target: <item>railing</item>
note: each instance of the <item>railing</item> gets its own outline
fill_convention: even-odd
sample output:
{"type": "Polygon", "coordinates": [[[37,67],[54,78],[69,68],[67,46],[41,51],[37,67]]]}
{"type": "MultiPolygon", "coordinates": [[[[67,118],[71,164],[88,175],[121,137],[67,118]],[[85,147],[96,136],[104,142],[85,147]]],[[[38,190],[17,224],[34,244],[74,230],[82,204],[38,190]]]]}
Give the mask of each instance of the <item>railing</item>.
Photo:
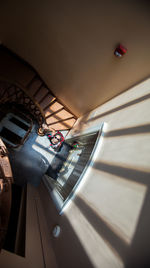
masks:
{"type": "Polygon", "coordinates": [[[21,104],[26,107],[26,108],[34,117],[38,122],[40,126],[45,120],[45,117],[43,112],[40,106],[28,92],[23,86],[18,83],[9,81],[4,79],[0,77],[0,104],[3,104],[7,102],[15,102],[19,104],[21,104]]]}
{"type": "Polygon", "coordinates": [[[59,100],[54,95],[46,86],[43,82],[38,75],[35,75],[24,88],[20,83],[10,81],[1,77],[0,78],[0,103],[11,102],[16,102],[25,106],[27,109],[34,117],[38,122],[40,127],[43,122],[57,130],[70,130],[73,126],[77,119],[77,116],[74,114],[59,100]]]}
{"type": "Polygon", "coordinates": [[[40,78],[38,75],[35,75],[27,85],[26,87],[28,91],[38,103],[43,111],[43,112],[45,116],[45,123],[47,123],[47,125],[52,127],[57,130],[70,130],[73,126],[77,119],[77,116],[60,101],[53,93],[44,83],[40,78]]]}

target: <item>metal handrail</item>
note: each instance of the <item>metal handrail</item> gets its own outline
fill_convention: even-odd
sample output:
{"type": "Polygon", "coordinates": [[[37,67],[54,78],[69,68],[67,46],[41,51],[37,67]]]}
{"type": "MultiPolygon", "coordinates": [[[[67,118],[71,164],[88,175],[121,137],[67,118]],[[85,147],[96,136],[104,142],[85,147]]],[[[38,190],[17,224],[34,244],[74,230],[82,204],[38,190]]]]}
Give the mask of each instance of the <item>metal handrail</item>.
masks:
{"type": "Polygon", "coordinates": [[[35,104],[35,107],[33,108],[30,107],[30,112],[33,112],[34,117],[38,120],[39,125],[42,125],[43,122],[45,122],[45,117],[44,112],[38,103],[29,93],[24,86],[23,87],[20,83],[13,81],[13,82],[8,79],[4,78],[0,76],[0,81],[3,82],[9,83],[10,85],[9,87],[4,90],[7,92],[7,97],[3,96],[3,97],[4,98],[0,99],[0,103],[5,103],[7,101],[11,100],[14,96],[16,93],[16,101],[17,99],[17,94],[20,93],[16,90],[20,90],[21,93],[23,93],[21,97],[20,95],[19,101],[21,99],[23,99],[24,102],[23,103],[24,106],[28,106],[29,103],[31,105],[29,106],[34,106],[35,104]],[[9,91],[13,86],[15,92],[13,94],[9,95],[9,91]],[[25,98],[28,98],[29,100],[29,102],[27,103],[25,103],[25,98]]]}

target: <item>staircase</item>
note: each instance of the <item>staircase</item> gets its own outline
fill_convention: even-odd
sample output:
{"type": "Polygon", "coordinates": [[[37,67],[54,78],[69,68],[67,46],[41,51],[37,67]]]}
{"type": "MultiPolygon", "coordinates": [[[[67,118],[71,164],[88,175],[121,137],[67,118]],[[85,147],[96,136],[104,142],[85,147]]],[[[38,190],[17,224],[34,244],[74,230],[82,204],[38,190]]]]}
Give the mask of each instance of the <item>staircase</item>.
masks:
{"type": "Polygon", "coordinates": [[[40,106],[44,114],[47,125],[52,127],[57,130],[70,130],[76,121],[77,117],[66,107],[62,104],[60,100],[57,99],[54,95],[45,85],[38,76],[34,76],[32,80],[30,81],[26,87],[31,96],[35,99],[40,106]]]}
{"type": "Polygon", "coordinates": [[[29,111],[37,120],[40,126],[44,121],[49,126],[57,130],[70,130],[76,121],[77,117],[58,100],[54,95],[46,86],[43,82],[38,75],[34,75],[34,76],[28,83],[25,87],[18,83],[9,81],[0,77],[0,103],[2,104],[6,102],[16,102],[25,106],[29,111]]]}

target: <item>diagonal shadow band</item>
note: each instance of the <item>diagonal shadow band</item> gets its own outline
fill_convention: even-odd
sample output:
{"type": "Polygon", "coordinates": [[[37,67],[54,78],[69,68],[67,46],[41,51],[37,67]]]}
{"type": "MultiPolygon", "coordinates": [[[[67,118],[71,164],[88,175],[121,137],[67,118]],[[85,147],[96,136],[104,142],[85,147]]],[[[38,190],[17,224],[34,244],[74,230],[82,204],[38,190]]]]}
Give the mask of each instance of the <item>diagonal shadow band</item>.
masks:
{"type": "Polygon", "coordinates": [[[51,197],[48,192],[43,182],[42,181],[38,190],[38,194],[39,198],[36,200],[38,201],[37,205],[40,205],[39,212],[41,208],[41,210],[44,218],[40,218],[40,223],[44,221],[44,227],[43,231],[45,234],[49,242],[45,244],[46,248],[43,250],[47,250],[45,256],[48,254],[50,262],[50,266],[46,264],[46,266],[42,268],[51,268],[56,267],[51,264],[51,249],[55,255],[57,262],[57,267],[64,268],[93,268],[93,264],[90,257],[88,253],[84,247],[75,229],[70,220],[70,216],[64,214],[60,216],[57,210],[55,205],[52,201],[51,197]],[[52,237],[52,231],[57,223],[61,228],[61,235],[57,238],[52,237]]]}
{"type": "Polygon", "coordinates": [[[111,248],[115,249],[115,253],[116,253],[124,260],[125,260],[128,253],[129,246],[115,233],[114,232],[96,211],[95,212],[91,206],[86,202],[88,201],[84,201],[82,197],[77,196],[74,201],[77,206],[81,211],[88,221],[102,238],[108,243],[111,248]]]}
{"type": "MultiPolygon", "coordinates": [[[[46,119],[50,119],[50,117],[55,119],[57,120],[52,123],[49,123],[48,126],[50,125],[54,125],[60,122],[61,121],[61,124],[68,129],[72,128],[70,127],[71,126],[66,123],[62,121],[61,120],[67,121],[69,119],[69,115],[67,119],[66,117],[65,119],[57,115],[57,112],[56,114],[52,114],[54,113],[50,108],[49,111],[50,112],[52,113],[47,117],[46,118],[46,119]]],[[[71,112],[70,114],[72,115],[71,112]]],[[[65,111],[65,108],[64,109],[65,111]]]]}
{"type": "Polygon", "coordinates": [[[150,188],[147,192],[142,208],[136,229],[133,237],[128,256],[125,268],[132,268],[134,267],[139,268],[143,267],[145,268],[149,268],[150,266],[150,227],[149,229],[150,223],[150,215],[149,211],[150,205],[150,188]]]}
{"type": "Polygon", "coordinates": [[[149,185],[150,183],[150,172],[143,171],[121,166],[112,164],[111,163],[107,163],[100,161],[102,162],[95,162],[92,167],[92,168],[103,171],[107,173],[109,173],[117,176],[122,177],[128,180],[137,182],[143,184],[149,185]]]}
{"type": "Polygon", "coordinates": [[[141,97],[129,102],[119,106],[108,111],[98,115],[99,116],[97,116],[86,121],[85,123],[89,123],[90,122],[98,119],[105,116],[113,113],[124,109],[130,106],[134,105],[138,103],[146,100],[150,98],[150,94],[146,94],[148,95],[145,95],[141,97]]]}
{"type": "Polygon", "coordinates": [[[128,135],[132,135],[146,133],[150,133],[150,124],[144,124],[146,125],[137,126],[133,127],[125,128],[120,129],[111,131],[105,133],[104,131],[102,134],[102,135],[104,138],[111,137],[123,136],[128,135]]]}

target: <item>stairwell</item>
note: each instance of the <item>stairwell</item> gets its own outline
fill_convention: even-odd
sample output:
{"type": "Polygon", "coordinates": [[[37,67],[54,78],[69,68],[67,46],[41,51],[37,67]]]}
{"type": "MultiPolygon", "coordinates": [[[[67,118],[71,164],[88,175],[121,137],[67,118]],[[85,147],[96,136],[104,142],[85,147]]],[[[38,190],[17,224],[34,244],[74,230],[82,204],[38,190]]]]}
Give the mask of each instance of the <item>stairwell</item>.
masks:
{"type": "Polygon", "coordinates": [[[39,124],[42,124],[43,121],[47,123],[47,125],[52,127],[57,130],[70,130],[76,121],[78,117],[70,111],[52,92],[33,68],[5,47],[1,46],[0,49],[0,56],[1,60],[0,69],[0,103],[10,102],[14,101],[23,105],[38,119],[39,124]]]}

